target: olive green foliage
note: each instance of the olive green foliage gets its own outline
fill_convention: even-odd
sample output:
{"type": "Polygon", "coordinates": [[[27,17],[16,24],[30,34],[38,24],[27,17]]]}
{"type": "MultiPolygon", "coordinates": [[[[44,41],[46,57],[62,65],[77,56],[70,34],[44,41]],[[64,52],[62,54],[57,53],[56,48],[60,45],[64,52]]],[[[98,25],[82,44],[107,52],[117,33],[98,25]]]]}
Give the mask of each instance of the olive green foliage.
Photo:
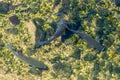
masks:
{"type": "MultiPolygon", "coordinates": [[[[19,0],[19,2],[16,2],[16,0],[4,0],[4,2],[11,2],[13,6],[21,3],[24,5],[14,8],[16,9],[10,9],[7,14],[4,14],[0,13],[0,79],[7,79],[4,77],[8,76],[12,80],[17,78],[19,80],[38,80],[42,78],[44,80],[119,80],[120,78],[120,22],[120,18],[119,14],[120,10],[119,7],[116,7],[112,0],[19,0]],[[34,50],[31,46],[30,42],[31,36],[29,31],[28,30],[29,26],[25,26],[25,22],[33,21],[34,24],[37,28],[35,37],[40,40],[36,40],[39,41],[48,40],[51,35],[53,35],[56,29],[56,25],[55,22],[60,19],[59,15],[54,15],[60,13],[65,14],[64,18],[68,20],[68,24],[71,29],[78,30],[80,31],[88,34],[98,41],[105,47],[105,51],[100,52],[87,46],[87,43],[77,35],[75,34],[72,35],[63,42],[61,42],[59,38],[53,41],[49,44],[41,47],[34,50]],[[16,49],[21,50],[22,50],[23,54],[35,58],[39,58],[37,59],[43,62],[48,66],[49,70],[44,71],[44,70],[40,71],[36,70],[31,73],[29,73],[30,67],[25,63],[20,60],[13,55],[6,47],[8,44],[12,44],[16,49]],[[16,25],[16,26],[12,24],[9,20],[9,17],[14,15],[15,14],[20,20],[20,24],[16,25]],[[35,72],[38,71],[38,73],[35,72]]],[[[69,36],[66,31],[63,35],[67,35],[69,36]]],[[[4,9],[7,10],[9,9],[4,9]]]]}

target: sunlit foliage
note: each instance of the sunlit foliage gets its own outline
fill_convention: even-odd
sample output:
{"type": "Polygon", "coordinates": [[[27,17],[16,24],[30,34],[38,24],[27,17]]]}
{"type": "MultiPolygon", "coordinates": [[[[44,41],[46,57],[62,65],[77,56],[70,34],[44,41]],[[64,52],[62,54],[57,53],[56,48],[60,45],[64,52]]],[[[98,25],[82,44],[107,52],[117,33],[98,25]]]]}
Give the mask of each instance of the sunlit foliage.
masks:
{"type": "MultiPolygon", "coordinates": [[[[13,6],[19,4],[24,4],[21,6],[17,7],[14,9],[9,9],[8,13],[4,14],[0,13],[0,79],[3,78],[13,76],[12,73],[16,77],[11,77],[11,80],[15,79],[22,80],[38,80],[39,78],[45,80],[119,80],[120,78],[120,15],[120,8],[115,6],[113,0],[9,0],[3,0],[4,2],[8,2],[12,3],[13,6]],[[68,20],[68,24],[71,29],[78,30],[80,31],[88,34],[98,41],[106,48],[106,51],[102,51],[100,52],[87,46],[87,45],[86,41],[79,37],[75,34],[71,35],[63,42],[61,42],[60,38],[57,39],[51,42],[50,44],[46,45],[34,50],[31,46],[31,37],[33,36],[37,37],[35,41],[43,40],[47,40],[52,35],[53,35],[56,29],[56,25],[55,23],[60,17],[58,13],[66,14],[64,18],[68,20]],[[12,54],[7,48],[7,44],[12,44],[16,49],[21,50],[26,55],[37,59],[45,63],[49,68],[49,70],[45,71],[44,70],[39,72],[37,69],[32,73],[28,73],[31,71],[29,71],[31,67],[29,66],[25,63],[21,61],[12,54]],[[20,19],[20,24],[15,26],[9,21],[9,17],[15,15],[20,19]],[[26,26],[26,23],[29,24],[30,21],[33,21],[33,26],[36,26],[36,30],[35,35],[31,35],[33,29],[30,29],[31,31],[30,32],[28,28],[30,28],[29,25],[26,26]]],[[[67,30],[66,32],[62,35],[67,35],[67,30]]]]}

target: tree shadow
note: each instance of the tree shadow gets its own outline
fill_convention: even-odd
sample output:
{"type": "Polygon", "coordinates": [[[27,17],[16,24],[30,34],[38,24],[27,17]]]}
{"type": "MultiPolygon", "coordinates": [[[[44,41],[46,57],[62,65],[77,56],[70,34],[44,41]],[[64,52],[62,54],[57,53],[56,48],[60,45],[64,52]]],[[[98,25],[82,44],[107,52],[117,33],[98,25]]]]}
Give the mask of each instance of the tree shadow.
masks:
{"type": "MultiPolygon", "coordinates": [[[[55,0],[53,8],[54,8],[60,4],[61,2],[62,5],[60,9],[59,7],[59,11],[55,14],[59,14],[57,15],[60,16],[64,14],[67,15],[69,15],[69,13],[71,10],[70,5],[70,1],[68,0],[55,0]]],[[[68,24],[67,24],[70,29],[77,30],[80,28],[81,24],[81,19],[77,16],[79,14],[77,10],[76,9],[75,13],[70,14],[70,15],[75,14],[76,14],[76,16],[72,17],[74,16],[69,17],[70,19],[69,18],[68,22],[68,24]],[[69,20],[73,20],[72,21],[73,23],[70,22],[69,20]]],[[[66,29],[64,34],[62,35],[61,36],[61,41],[64,42],[65,40],[70,38],[74,33],[66,29]]],[[[78,4],[77,1],[73,1],[77,4],[78,4]]],[[[71,5],[74,7],[76,6],[71,5]]]]}
{"type": "MultiPolygon", "coordinates": [[[[114,42],[114,40],[111,36],[110,38],[110,34],[114,33],[115,31],[116,33],[116,28],[114,23],[115,19],[116,18],[112,17],[111,16],[114,14],[109,10],[106,8],[102,7],[102,5],[106,4],[102,1],[99,1],[95,3],[101,7],[98,7],[98,10],[95,9],[88,5],[89,4],[89,0],[87,1],[83,1],[83,3],[80,7],[79,5],[77,1],[78,0],[74,1],[73,5],[74,4],[73,6],[72,4],[70,8],[66,7],[67,4],[64,5],[66,6],[62,5],[63,9],[65,6],[67,10],[65,10],[67,12],[64,14],[70,15],[72,15],[68,18],[74,22],[74,24],[69,21],[68,25],[69,27],[70,28],[74,30],[78,30],[84,32],[85,32],[85,26],[83,25],[83,21],[85,21],[85,20],[89,22],[90,23],[92,23],[92,20],[96,18],[96,31],[95,29],[96,36],[101,45],[103,45],[105,48],[106,51],[108,47],[109,48],[114,42]],[[84,11],[88,10],[88,12],[84,15],[80,14],[81,9],[82,10],[86,10],[84,11]],[[96,17],[96,14],[98,14],[101,18],[96,17]],[[108,20],[108,16],[109,17],[111,17],[111,19],[112,20],[108,20]],[[70,14],[66,13],[69,12],[70,12],[70,14]]],[[[68,35],[66,32],[66,36],[63,36],[63,41],[65,37],[65,40],[68,36],[69,38],[69,33],[70,35],[74,33],[71,33],[68,31],[68,35]]],[[[62,11],[62,8],[59,10],[64,12],[64,9],[62,11]]],[[[92,27],[91,25],[89,26],[88,24],[89,28],[92,27]]],[[[70,3],[69,1],[68,3],[70,3]]]]}
{"type": "MultiPolygon", "coordinates": [[[[115,31],[116,33],[116,29],[115,22],[114,24],[115,19],[116,18],[112,17],[113,13],[111,13],[111,11],[106,8],[105,8],[101,6],[105,4],[105,3],[101,1],[96,2],[100,7],[99,6],[98,10],[92,8],[87,5],[89,2],[89,0],[83,1],[86,3],[82,5],[81,6],[83,7],[78,7],[79,4],[77,2],[77,0],[76,0],[71,7],[72,8],[68,8],[69,4],[66,9],[66,5],[68,4],[63,3],[61,4],[66,4],[61,6],[63,7],[59,9],[58,13],[60,13],[60,12],[64,14],[69,15],[73,15],[68,18],[70,19],[75,23],[73,23],[69,21],[68,20],[68,25],[70,29],[77,30],[84,32],[85,32],[85,28],[82,24],[83,20],[89,21],[89,23],[92,23],[92,20],[96,18],[95,25],[96,23],[96,31],[95,29],[96,36],[100,43],[101,44],[105,47],[105,51],[107,51],[108,48],[113,45],[114,41],[115,41],[113,37],[109,36],[113,33],[113,36],[115,31]],[[84,15],[79,15],[81,10],[85,10],[89,8],[88,13],[87,13],[83,16],[84,15]],[[98,14],[101,18],[96,17],[96,14],[98,14]],[[112,19],[108,20],[109,16],[112,19]],[[72,12],[69,14],[68,13],[68,12],[72,12]],[[86,6],[88,7],[85,7],[86,6]]],[[[57,77],[58,74],[57,73],[59,72],[58,68],[60,69],[63,69],[58,67],[63,66],[62,65],[60,62],[60,56],[56,56],[52,61],[54,63],[55,63],[53,67],[57,72],[52,73],[53,76],[57,77]],[[57,65],[57,69],[56,67],[57,65]]],[[[103,65],[103,64],[99,62],[101,61],[95,61],[94,63],[93,72],[94,70],[93,74],[94,72],[93,76],[94,75],[93,79],[96,80],[98,75],[101,70],[101,65],[103,65]]],[[[87,61],[91,61],[96,60],[97,56],[96,54],[94,55],[90,54],[86,54],[84,57],[84,60],[87,61]]],[[[66,39],[70,38],[73,33],[67,30],[66,30],[64,35],[62,35],[62,39],[60,39],[64,42],[66,39]]],[[[70,57],[77,59],[75,60],[80,59],[80,53],[82,52],[78,51],[76,52],[74,49],[74,55],[73,53],[70,57]]],[[[103,53],[106,55],[103,56],[105,60],[106,59],[108,58],[106,54],[107,53],[103,53]]],[[[58,0],[60,1],[55,4],[59,4],[61,1],[62,0],[58,0]]],[[[69,0],[68,3],[70,3],[69,0]]],[[[62,73],[65,74],[65,72],[62,73]]],[[[90,25],[89,27],[91,27],[90,25]]]]}
{"type": "MultiPolygon", "coordinates": [[[[78,2],[79,1],[74,1],[74,4],[73,2],[71,7],[70,4],[71,2],[70,1],[62,0],[63,1],[59,0],[56,0],[54,4],[54,8],[55,7],[61,3],[62,3],[62,6],[57,13],[57,14],[61,13],[62,14],[68,15],[69,16],[68,25],[69,28],[74,30],[78,30],[84,32],[85,32],[85,27],[82,25],[83,21],[83,20],[87,20],[87,21],[91,22],[92,18],[93,20],[95,15],[96,17],[96,14],[98,14],[103,18],[101,19],[96,18],[97,19],[96,22],[97,27],[96,30],[96,34],[101,45],[102,43],[106,48],[110,47],[110,43],[113,43],[114,41],[113,39],[109,39],[111,38],[106,36],[107,35],[109,35],[111,31],[115,31],[115,27],[106,27],[108,28],[104,27],[107,26],[106,23],[104,25],[104,21],[106,21],[108,22],[109,25],[109,21],[107,21],[107,18],[107,17],[111,15],[110,11],[106,9],[102,8],[103,9],[98,8],[102,11],[98,11],[90,7],[89,9],[88,7],[88,13],[84,15],[80,16],[82,15],[79,14],[81,10],[86,10],[87,8],[83,6],[86,6],[86,4],[83,4],[80,8],[78,2]],[[104,28],[107,32],[105,34],[104,32],[104,28]],[[106,39],[108,38],[107,42],[106,40],[104,42],[104,39],[106,39]],[[107,30],[108,29],[110,30],[107,30]]],[[[40,41],[44,41],[55,32],[56,26],[55,22],[50,23],[50,24],[53,28],[52,27],[53,31],[49,30],[48,31],[44,31],[42,27],[44,25],[45,21],[42,19],[36,18],[34,19],[33,20],[33,21],[37,28],[36,31],[37,29],[36,34],[36,44],[40,41]]],[[[74,33],[66,29],[65,32],[65,34],[61,35],[61,41],[63,42],[67,39],[71,37],[74,33]]],[[[100,1],[101,2],[97,2],[97,4],[101,5],[105,4],[104,3],[100,1]]],[[[87,3],[90,1],[85,1],[85,3],[87,3]]],[[[60,16],[59,14],[58,16],[60,16]]],[[[91,27],[90,25],[89,27],[91,27]]]]}

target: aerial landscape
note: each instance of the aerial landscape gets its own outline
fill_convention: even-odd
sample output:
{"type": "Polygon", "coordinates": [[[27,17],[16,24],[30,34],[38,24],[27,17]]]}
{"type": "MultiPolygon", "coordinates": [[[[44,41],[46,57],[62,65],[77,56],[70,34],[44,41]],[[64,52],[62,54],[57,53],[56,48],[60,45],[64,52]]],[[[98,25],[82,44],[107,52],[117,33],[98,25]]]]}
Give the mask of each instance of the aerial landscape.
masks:
{"type": "Polygon", "coordinates": [[[0,80],[120,80],[120,0],[0,0],[0,80]]]}

